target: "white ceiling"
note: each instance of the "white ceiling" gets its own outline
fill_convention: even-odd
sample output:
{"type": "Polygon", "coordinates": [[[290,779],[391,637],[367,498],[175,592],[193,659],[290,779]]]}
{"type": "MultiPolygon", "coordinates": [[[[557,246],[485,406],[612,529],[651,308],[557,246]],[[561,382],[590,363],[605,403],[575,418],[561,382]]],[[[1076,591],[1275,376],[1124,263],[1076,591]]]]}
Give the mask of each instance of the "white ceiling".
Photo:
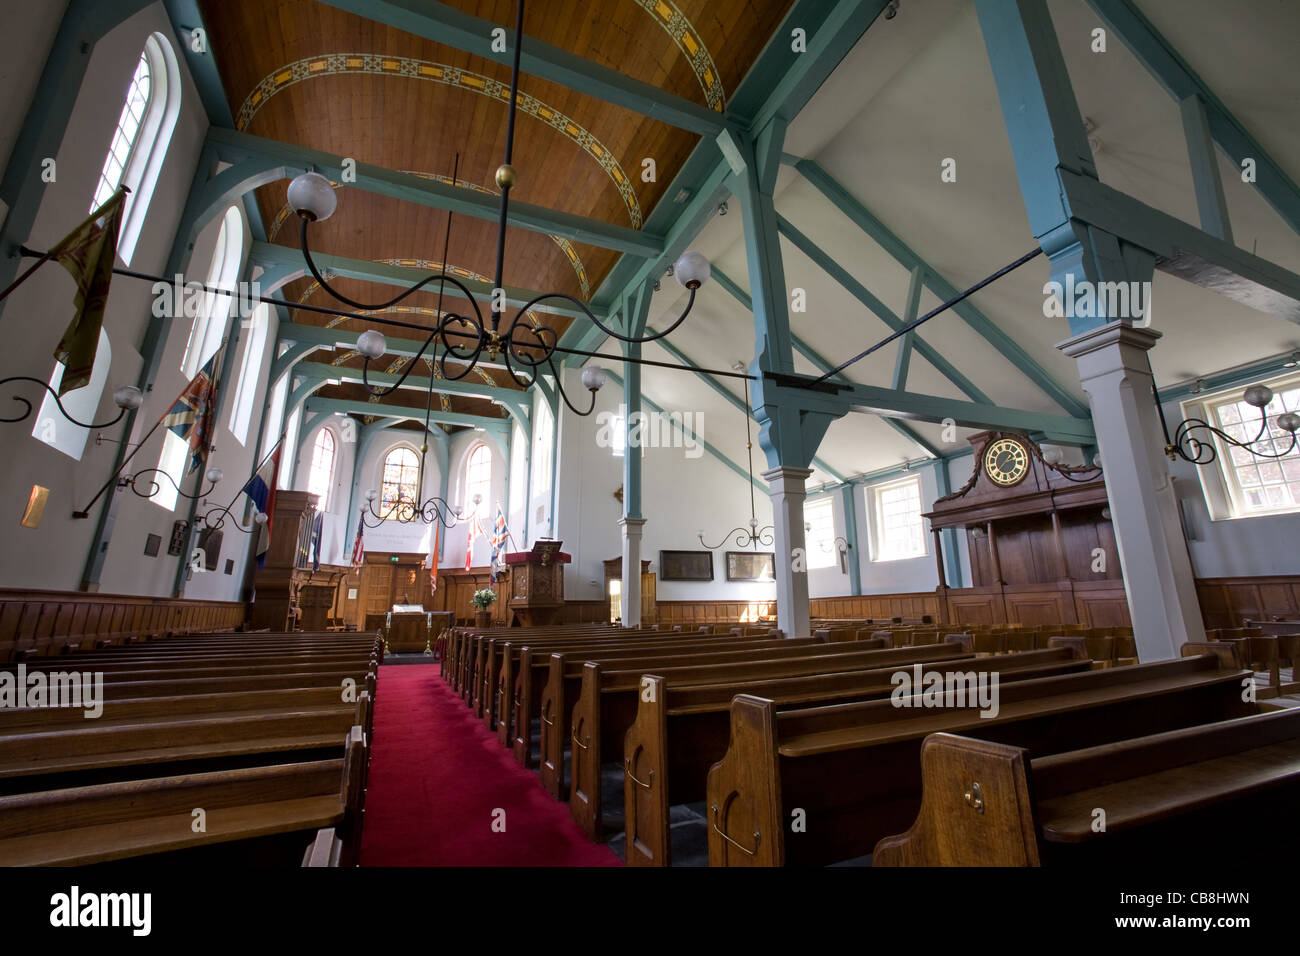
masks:
{"type": "MultiPolygon", "coordinates": [[[[905,0],[895,20],[878,20],[790,127],[785,152],[813,159],[954,286],[965,289],[1034,247],[974,6],[965,0],[905,0]],[[957,161],[957,182],[940,182],[940,163],[949,156],[957,161]]],[[[1139,0],[1140,8],[1292,178],[1300,180],[1300,4],[1278,0],[1139,0]]],[[[1101,180],[1166,213],[1194,223],[1198,217],[1177,105],[1113,35],[1104,54],[1090,52],[1091,31],[1102,24],[1084,0],[1050,0],[1049,4],[1082,113],[1095,122],[1096,163],[1101,180]]],[[[1151,323],[1164,334],[1151,357],[1158,382],[1170,384],[1300,347],[1300,327],[1157,273],[1151,323]]],[[[777,210],[901,318],[909,274],[798,173],[786,167],[775,190],[777,210]]],[[[781,240],[787,288],[806,290],[808,311],[791,315],[792,331],[827,360],[837,364],[888,334],[889,327],[786,239],[781,240]]],[[[1069,334],[1066,320],[1042,315],[1048,263],[1040,257],[970,300],[1081,401],[1075,364],[1054,347],[1069,334]]],[[[999,405],[1060,414],[1059,405],[951,311],[924,325],[921,336],[999,405]]],[[[754,319],[722,286],[712,282],[700,292],[694,313],[670,339],[698,366],[727,369],[754,356],[754,319]]],[[[703,412],[706,439],[742,466],[746,460],[742,414],[692,374],[648,367],[643,374],[644,393],[664,408],[703,412]]],[[[921,449],[874,416],[850,415],[832,425],[818,455],[844,476],[872,472],[924,455],[921,449]]],[[[1220,155],[1235,243],[1300,273],[1300,239],[1220,155]]],[[[739,203],[732,200],[729,215],[713,218],[694,245],[740,286],[749,289],[739,203]]],[[[955,398],[966,396],[915,351],[907,383],[908,390],[955,398]]],[[[893,342],[846,372],[854,381],[889,386],[898,345],[893,342]]],[[[686,301],[679,286],[667,279],[651,308],[650,324],[663,329],[686,301]]],[[[940,445],[939,426],[913,425],[928,441],[940,445]]],[[[649,345],[646,357],[674,361],[664,350],[649,345]]],[[[939,303],[926,291],[920,306],[922,314],[939,303]]],[[[721,384],[740,397],[740,381],[721,378],[721,384]]],[[[767,467],[755,437],[755,471],[767,467]]],[[[796,355],[799,372],[818,371],[796,355]]],[[[818,471],[810,485],[830,479],[818,471]]]]}

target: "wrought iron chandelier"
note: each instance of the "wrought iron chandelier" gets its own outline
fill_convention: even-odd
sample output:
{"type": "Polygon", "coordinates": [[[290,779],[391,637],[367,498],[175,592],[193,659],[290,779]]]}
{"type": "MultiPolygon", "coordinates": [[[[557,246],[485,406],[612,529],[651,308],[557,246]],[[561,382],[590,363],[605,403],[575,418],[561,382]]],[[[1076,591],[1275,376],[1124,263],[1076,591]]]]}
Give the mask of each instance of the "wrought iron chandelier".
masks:
{"type": "Polygon", "coordinates": [[[1190,417],[1178,424],[1171,438],[1158,392],[1153,388],[1165,441],[1164,452],[1172,462],[1179,458],[1192,464],[1201,465],[1212,463],[1218,457],[1214,437],[1234,448],[1242,449],[1257,458],[1274,460],[1283,458],[1294,453],[1300,440],[1296,434],[1300,429],[1300,414],[1288,411],[1277,415],[1271,424],[1265,410],[1274,398],[1274,392],[1267,385],[1255,384],[1245,389],[1241,400],[1260,411],[1260,425],[1258,433],[1251,439],[1243,441],[1200,418],[1190,417]],[[1254,446],[1267,439],[1275,448],[1272,452],[1254,446]],[[1285,435],[1289,435],[1290,441],[1285,449],[1277,450],[1285,435]],[[1208,432],[1213,438],[1196,438],[1198,433],[1208,432]]]}
{"type": "Polygon", "coordinates": [[[677,329],[691,312],[697,290],[710,278],[709,260],[697,252],[687,250],[676,261],[671,272],[690,295],[682,314],[662,331],[638,337],[625,335],[603,323],[582,300],[562,292],[541,293],[522,305],[511,320],[506,322],[503,285],[505,240],[510,192],[519,179],[512,161],[523,33],[524,0],[518,0],[504,160],[494,175],[500,194],[495,273],[490,320],[486,322],[474,294],[456,277],[447,273],[445,257],[442,271],[431,274],[385,302],[365,303],[349,298],[333,288],[312,259],[308,237],[311,225],[328,219],[337,208],[338,198],[329,179],[313,171],[297,176],[288,187],[288,203],[301,219],[300,246],[308,267],[315,280],[336,300],[360,311],[385,311],[435,281],[442,290],[450,282],[471,305],[471,313],[438,311],[438,319],[421,348],[397,382],[387,389],[377,389],[368,382],[369,363],[387,353],[384,334],[372,329],[360,334],[355,348],[364,358],[363,383],[372,396],[382,396],[401,386],[417,360],[429,350],[443,377],[452,380],[462,379],[474,369],[485,352],[494,363],[500,357],[514,382],[525,390],[534,383],[542,365],[547,366],[567,407],[581,417],[594,412],[596,392],[605,384],[606,374],[599,365],[583,369],[582,385],[591,392],[591,404],[584,412],[569,400],[554,361],[559,338],[549,326],[533,326],[523,320],[532,307],[549,300],[565,301],[585,314],[603,333],[624,343],[641,344],[660,339],[677,329]],[[449,370],[446,364],[449,358],[465,365],[460,371],[449,370]]]}
{"type": "MultiPolygon", "coordinates": [[[[467,517],[463,512],[452,508],[448,502],[436,495],[422,501],[400,492],[383,513],[375,510],[375,502],[380,499],[379,493],[371,487],[365,494],[366,504],[359,509],[360,520],[369,528],[375,528],[387,521],[394,521],[404,524],[410,524],[419,521],[426,524],[439,523],[448,530],[467,517]],[[368,516],[376,519],[372,524],[368,516]]],[[[474,502],[476,511],[481,501],[481,495],[475,495],[474,502]]]]}
{"type": "MultiPolygon", "coordinates": [[[[745,401],[744,402],[748,461],[749,485],[751,504],[751,517],[748,523],[748,528],[738,527],[728,531],[716,545],[708,545],[704,539],[705,530],[699,529],[698,538],[702,546],[711,551],[720,548],[734,535],[735,544],[741,548],[752,547],[756,552],[760,544],[770,548],[774,543],[774,525],[768,525],[760,527],[756,515],[753,473],[752,448],[752,440],[750,424],[748,378],[744,378],[745,401]]],[[[737,363],[738,367],[743,367],[743,363],[737,363]]]]}

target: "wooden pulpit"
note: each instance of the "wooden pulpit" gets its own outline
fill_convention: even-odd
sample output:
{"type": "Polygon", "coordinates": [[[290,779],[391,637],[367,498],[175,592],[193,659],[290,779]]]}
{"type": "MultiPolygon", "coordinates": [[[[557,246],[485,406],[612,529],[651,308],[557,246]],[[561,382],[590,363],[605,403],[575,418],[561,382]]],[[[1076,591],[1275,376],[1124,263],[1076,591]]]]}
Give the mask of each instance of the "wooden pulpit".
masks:
{"type": "Polygon", "coordinates": [[[290,610],[297,602],[298,581],[294,579],[296,569],[310,566],[308,560],[311,526],[315,515],[317,496],[308,492],[277,490],[274,512],[272,516],[270,545],[263,567],[256,570],[254,577],[255,599],[249,607],[248,620],[253,629],[267,628],[273,631],[294,630],[290,610]]]}
{"type": "Polygon", "coordinates": [[[522,627],[551,625],[564,604],[563,588],[564,584],[563,565],[572,561],[571,556],[561,551],[562,541],[541,540],[535,543],[531,551],[506,554],[506,562],[511,571],[509,596],[507,608],[522,627]]]}

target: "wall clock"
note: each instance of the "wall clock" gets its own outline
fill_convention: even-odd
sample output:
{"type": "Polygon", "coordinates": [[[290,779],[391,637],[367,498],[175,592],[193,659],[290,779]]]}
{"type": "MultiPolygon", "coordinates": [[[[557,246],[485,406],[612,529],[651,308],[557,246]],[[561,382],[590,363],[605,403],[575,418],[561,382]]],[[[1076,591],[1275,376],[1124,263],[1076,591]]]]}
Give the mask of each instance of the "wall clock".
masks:
{"type": "Polygon", "coordinates": [[[1024,445],[1014,439],[1001,438],[989,444],[984,453],[984,469],[989,478],[998,486],[1009,487],[1016,485],[1026,477],[1029,471],[1029,455],[1024,445]]]}

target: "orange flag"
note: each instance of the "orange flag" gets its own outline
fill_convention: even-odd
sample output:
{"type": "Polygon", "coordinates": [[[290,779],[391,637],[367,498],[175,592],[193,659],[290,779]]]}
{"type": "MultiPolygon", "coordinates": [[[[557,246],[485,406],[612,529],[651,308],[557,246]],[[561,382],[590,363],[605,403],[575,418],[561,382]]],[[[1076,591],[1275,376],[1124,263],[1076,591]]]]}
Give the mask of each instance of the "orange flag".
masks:
{"type": "Polygon", "coordinates": [[[60,396],[89,384],[93,367],[116,258],[116,249],[127,187],[121,186],[110,198],[49,252],[76,280],[77,290],[74,300],[77,310],[54,353],[54,358],[65,366],[58,392],[60,396]]]}

